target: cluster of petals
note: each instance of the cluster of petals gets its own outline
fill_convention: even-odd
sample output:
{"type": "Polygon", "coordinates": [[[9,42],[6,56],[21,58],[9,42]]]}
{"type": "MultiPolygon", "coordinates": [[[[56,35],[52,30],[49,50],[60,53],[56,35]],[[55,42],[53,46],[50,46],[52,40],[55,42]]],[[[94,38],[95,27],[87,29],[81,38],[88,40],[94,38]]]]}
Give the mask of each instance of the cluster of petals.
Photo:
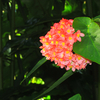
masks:
{"type": "Polygon", "coordinates": [[[67,19],[62,18],[59,23],[54,23],[53,27],[52,25],[50,31],[49,30],[45,36],[41,36],[40,39],[41,44],[42,42],[42,46],[40,46],[42,55],[46,57],[47,60],[50,60],[55,62],[55,64],[56,64],[62,68],[65,68],[67,70],[72,69],[72,71],[83,69],[88,65],[86,64],[91,64],[91,62],[87,59],[86,59],[83,57],[77,54],[73,53],[73,44],[78,41],[81,42],[81,37],[84,37],[84,34],[79,31],[81,30],[79,30],[75,32],[74,28],[72,27],[73,21],[72,19],[67,20],[67,19]]]}

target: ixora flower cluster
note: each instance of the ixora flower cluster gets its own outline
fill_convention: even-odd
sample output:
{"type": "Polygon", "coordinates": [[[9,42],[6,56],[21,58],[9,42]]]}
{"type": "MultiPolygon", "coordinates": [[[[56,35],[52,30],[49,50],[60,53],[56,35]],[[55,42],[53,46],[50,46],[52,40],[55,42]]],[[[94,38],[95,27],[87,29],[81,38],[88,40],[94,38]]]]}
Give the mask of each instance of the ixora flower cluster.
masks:
{"type": "Polygon", "coordinates": [[[44,45],[40,46],[40,47],[42,55],[46,57],[47,60],[50,60],[55,62],[55,64],[56,64],[62,68],[65,68],[67,70],[72,69],[72,71],[83,69],[88,65],[86,64],[91,64],[91,62],[87,59],[86,59],[83,57],[77,54],[73,53],[72,48],[73,50],[73,44],[78,41],[81,42],[81,37],[84,37],[84,34],[80,32],[80,31],[79,29],[76,33],[75,31],[73,27],[72,28],[73,20],[71,19],[67,20],[67,19],[62,18],[59,23],[54,23],[53,27],[52,25],[50,31],[48,31],[46,35],[40,37],[40,42],[44,45]]]}

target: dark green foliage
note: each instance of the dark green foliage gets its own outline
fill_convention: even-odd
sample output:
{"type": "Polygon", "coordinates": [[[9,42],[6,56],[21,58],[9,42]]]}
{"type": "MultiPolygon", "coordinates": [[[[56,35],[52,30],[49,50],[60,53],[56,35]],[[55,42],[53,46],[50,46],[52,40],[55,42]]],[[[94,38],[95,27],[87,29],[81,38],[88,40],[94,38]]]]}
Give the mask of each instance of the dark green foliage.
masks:
{"type": "MultiPolygon", "coordinates": [[[[71,97],[76,94],[79,94],[75,96],[79,99],[75,100],[81,100],[80,97],[81,94],[82,100],[94,100],[93,97],[93,74],[92,67],[87,65],[87,69],[79,71],[76,71],[71,77],[71,73],[69,78],[68,79],[64,78],[60,85],[57,84],[54,89],[45,93],[44,92],[45,91],[56,82],[61,78],[62,79],[64,74],[66,73],[66,69],[62,69],[57,66],[52,62],[48,61],[45,60],[40,52],[39,46],[40,48],[41,44],[39,41],[39,36],[44,36],[53,24],[53,23],[57,22],[62,18],[70,19],[74,19],[75,17],[88,16],[89,16],[88,13],[84,14],[83,11],[83,4],[84,0],[15,0],[16,4],[18,5],[18,9],[15,10],[15,30],[17,30],[18,31],[14,33],[15,35],[14,39],[9,40],[9,35],[11,35],[11,7],[8,2],[13,0],[1,0],[2,2],[2,13],[4,9],[4,13],[0,17],[2,17],[3,21],[2,30],[2,38],[3,44],[2,52],[0,52],[0,57],[4,58],[3,59],[3,78],[2,82],[3,84],[3,88],[0,92],[0,100],[10,100],[12,96],[13,98],[14,96],[14,100],[31,100],[38,97],[38,96],[43,97],[49,95],[51,96],[51,100],[74,100],[76,99],[68,99],[71,97]],[[44,85],[36,84],[28,84],[31,80],[33,77],[42,78],[45,83],[44,85]],[[11,63],[14,62],[13,69],[14,67],[14,83],[12,87],[11,85],[11,63]],[[11,55],[15,56],[15,59],[11,59],[11,55]],[[66,6],[68,9],[64,10],[66,1],[66,6]],[[16,36],[19,32],[20,36],[16,36]],[[44,93],[43,95],[40,94],[44,93]]],[[[93,17],[99,14],[97,13],[100,12],[98,8],[100,8],[96,2],[99,0],[93,0],[93,2],[95,2],[93,10],[93,17]]],[[[88,23],[89,19],[85,22],[88,23]]],[[[89,59],[88,55],[85,56],[89,59]]],[[[73,26],[77,28],[77,25],[73,26]]],[[[84,8],[87,6],[84,3],[85,7],[84,8]]],[[[94,58],[95,59],[90,59],[92,60],[96,59],[94,58]]]]}

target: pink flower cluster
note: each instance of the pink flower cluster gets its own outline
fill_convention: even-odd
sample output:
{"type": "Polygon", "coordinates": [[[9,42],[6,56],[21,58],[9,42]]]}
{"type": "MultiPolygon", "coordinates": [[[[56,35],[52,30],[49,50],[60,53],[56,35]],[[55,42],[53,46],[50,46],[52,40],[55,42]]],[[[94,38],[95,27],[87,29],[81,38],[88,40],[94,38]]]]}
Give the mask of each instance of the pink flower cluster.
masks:
{"type": "Polygon", "coordinates": [[[72,71],[75,71],[75,69],[80,70],[80,69],[84,69],[87,65],[87,64],[91,64],[91,62],[87,59],[86,59],[83,57],[77,54],[74,54],[72,50],[73,50],[73,44],[78,41],[81,42],[81,37],[84,37],[84,34],[80,32],[80,31],[79,29],[76,33],[75,31],[73,27],[72,28],[73,20],[71,19],[67,20],[67,19],[62,18],[59,23],[54,23],[53,27],[52,25],[50,31],[48,31],[46,35],[40,37],[40,41],[43,45],[39,47],[42,49],[41,52],[43,56],[45,56],[47,60],[50,60],[55,62],[55,64],[56,64],[62,68],[65,68],[67,70],[72,69],[72,71]]]}

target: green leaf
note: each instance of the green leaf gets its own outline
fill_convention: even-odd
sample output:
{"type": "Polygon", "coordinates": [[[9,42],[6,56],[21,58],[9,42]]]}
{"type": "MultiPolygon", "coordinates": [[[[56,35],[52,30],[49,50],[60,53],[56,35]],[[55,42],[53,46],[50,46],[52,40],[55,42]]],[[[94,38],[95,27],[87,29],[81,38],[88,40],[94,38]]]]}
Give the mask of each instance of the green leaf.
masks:
{"type": "Polygon", "coordinates": [[[87,17],[78,17],[74,19],[73,26],[77,32],[77,30],[82,30],[80,31],[86,35],[83,37],[82,36],[82,41],[80,42],[76,42],[74,45],[73,49],[75,53],[79,54],[88,59],[99,64],[100,64],[100,58],[99,60],[100,56],[100,29],[99,25],[89,18],[87,17]]]}
{"type": "Polygon", "coordinates": [[[72,70],[67,71],[61,78],[60,78],[52,85],[50,87],[37,97],[32,100],[34,100],[40,97],[41,97],[46,94],[52,90],[64,81],[72,75],[73,75],[73,74],[72,70]]]}
{"type": "Polygon", "coordinates": [[[37,69],[44,63],[47,61],[45,57],[40,60],[38,62],[32,69],[26,76],[22,81],[20,84],[22,84],[23,81],[27,78],[37,69]]]}
{"type": "Polygon", "coordinates": [[[97,22],[100,22],[100,15],[99,15],[95,17],[92,19],[97,22]]]}
{"type": "Polygon", "coordinates": [[[81,95],[79,94],[77,94],[68,99],[69,100],[82,100],[81,97],[81,95]]]}
{"type": "Polygon", "coordinates": [[[94,16],[93,21],[95,21],[100,27],[100,15],[99,15],[95,17],[94,16]]]}

